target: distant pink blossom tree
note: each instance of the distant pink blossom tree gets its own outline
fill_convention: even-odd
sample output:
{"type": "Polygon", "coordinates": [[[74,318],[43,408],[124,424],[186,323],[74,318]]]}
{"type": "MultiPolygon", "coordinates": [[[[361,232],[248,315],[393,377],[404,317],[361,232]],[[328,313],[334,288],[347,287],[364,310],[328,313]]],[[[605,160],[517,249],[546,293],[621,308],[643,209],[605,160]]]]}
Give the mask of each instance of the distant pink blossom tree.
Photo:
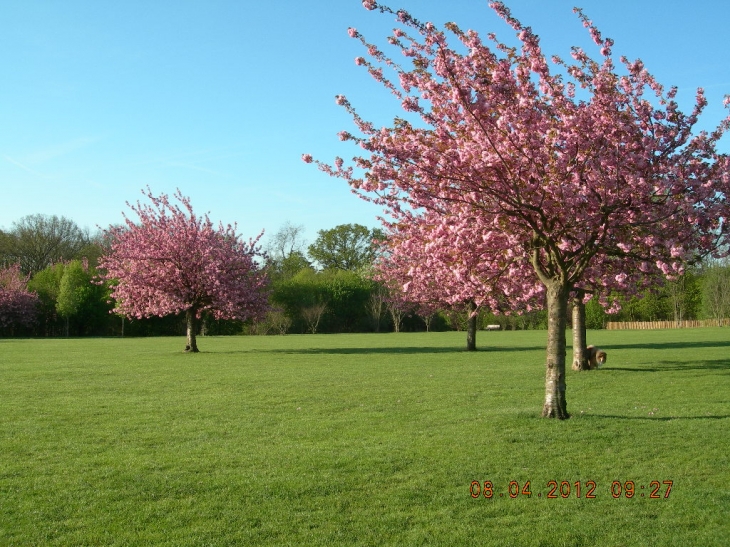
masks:
{"type": "Polygon", "coordinates": [[[203,313],[211,313],[216,319],[260,319],[268,309],[268,279],[257,263],[257,257],[261,257],[258,241],[261,235],[245,243],[237,234],[235,225],[214,225],[207,216],[197,217],[193,211],[189,198],[182,196],[179,189],[174,197],[179,204],[171,203],[167,195],[153,196],[149,188],[143,193],[152,203],[148,205],[128,205],[139,218],[137,224],[125,215],[126,226],[112,227],[105,232],[111,241],[109,252],[100,260],[101,279],[111,283],[111,295],[116,301],[116,313],[137,318],[185,313],[187,325],[187,351],[198,352],[196,339],[197,323],[203,313]]]}
{"type": "Polygon", "coordinates": [[[27,285],[29,277],[22,274],[19,263],[0,270],[0,327],[31,326],[37,317],[39,301],[37,294],[28,290],[27,285]]]}
{"type": "Polygon", "coordinates": [[[506,309],[529,311],[542,302],[543,289],[521,255],[517,246],[517,253],[502,231],[481,224],[478,218],[466,211],[457,211],[456,204],[451,204],[448,210],[428,210],[418,215],[408,211],[393,211],[399,221],[386,223],[388,232],[378,269],[381,277],[400,283],[407,298],[422,305],[440,305],[444,307],[467,308],[469,313],[467,324],[467,351],[476,350],[477,317],[480,309],[488,309],[498,313],[506,309]]]}
{"type": "Polygon", "coordinates": [[[443,308],[436,302],[431,301],[427,302],[417,302],[416,315],[422,319],[426,327],[426,331],[429,332],[434,318],[443,308]]]}
{"type": "Polygon", "coordinates": [[[398,283],[381,277],[386,294],[385,299],[385,305],[393,323],[394,332],[399,333],[404,319],[415,314],[419,311],[419,305],[411,300],[398,283]]]}
{"type": "Polygon", "coordinates": [[[445,26],[458,45],[450,47],[446,33],[401,11],[395,12],[372,0],[364,1],[365,8],[397,15],[400,25],[387,40],[411,65],[399,64],[352,28],[348,33],[366,46],[368,57],[355,60],[398,99],[407,119],[397,117],[391,127],[378,128],[363,119],[343,95],[335,100],[352,115],[361,137],[342,131],[340,139],[356,142],[369,155],[355,157],[348,167],[340,157],[331,165],[316,162],[323,171],[346,180],[356,191],[394,211],[457,211],[503,233],[505,243],[528,263],[546,290],[548,321],[545,397],[542,416],[568,419],[565,376],[566,347],[565,332],[568,300],[573,289],[609,286],[628,288],[635,276],[678,276],[694,253],[710,253],[728,239],[730,164],[727,156],[717,153],[717,144],[730,126],[730,118],[725,118],[712,133],[693,131],[707,103],[702,88],[697,91],[695,105],[689,116],[678,109],[676,87],[667,91],[647,72],[642,62],[621,58],[619,69],[612,58],[613,40],[604,37],[580,10],[575,10],[598,48],[598,61],[579,48],[573,48],[571,63],[543,54],[536,34],[516,20],[502,1],[489,4],[516,33],[522,47],[510,47],[490,33],[487,44],[473,31],[463,31],[451,22],[445,26]]]}

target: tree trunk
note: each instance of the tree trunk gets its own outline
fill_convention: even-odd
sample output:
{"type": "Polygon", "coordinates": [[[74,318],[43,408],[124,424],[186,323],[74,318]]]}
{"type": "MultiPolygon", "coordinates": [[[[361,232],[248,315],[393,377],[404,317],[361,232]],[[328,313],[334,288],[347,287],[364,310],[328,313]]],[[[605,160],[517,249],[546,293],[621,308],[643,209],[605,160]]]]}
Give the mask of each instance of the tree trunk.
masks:
{"type": "Polygon", "coordinates": [[[469,314],[467,321],[467,340],[466,351],[476,351],[476,341],[477,321],[478,317],[476,304],[473,300],[468,303],[467,309],[469,314]]]}
{"type": "Polygon", "coordinates": [[[403,320],[403,312],[397,308],[397,304],[392,304],[394,305],[389,306],[389,310],[393,323],[395,333],[400,333],[401,324],[403,320]]]}
{"type": "Polygon", "coordinates": [[[381,286],[377,285],[371,292],[367,307],[372,323],[373,328],[376,333],[380,333],[380,327],[381,319],[383,314],[384,300],[383,288],[381,286]]]}
{"type": "Polygon", "coordinates": [[[430,332],[430,326],[433,320],[435,314],[430,314],[426,316],[422,316],[422,318],[425,324],[426,328],[426,332],[430,332]]]}
{"type": "Polygon", "coordinates": [[[196,338],[196,330],[197,326],[196,309],[190,309],[186,311],[187,335],[187,344],[184,352],[199,352],[197,345],[196,338]]]}
{"type": "Polygon", "coordinates": [[[586,316],[584,300],[584,292],[579,290],[572,296],[572,322],[573,344],[573,357],[572,370],[577,371],[588,370],[587,342],[586,329],[586,316]]]}
{"type": "Polygon", "coordinates": [[[565,375],[566,367],[566,336],[565,332],[567,319],[567,307],[569,292],[568,288],[560,282],[553,281],[547,285],[548,335],[546,373],[545,400],[542,413],[543,417],[563,419],[570,418],[567,409],[565,375]]]}

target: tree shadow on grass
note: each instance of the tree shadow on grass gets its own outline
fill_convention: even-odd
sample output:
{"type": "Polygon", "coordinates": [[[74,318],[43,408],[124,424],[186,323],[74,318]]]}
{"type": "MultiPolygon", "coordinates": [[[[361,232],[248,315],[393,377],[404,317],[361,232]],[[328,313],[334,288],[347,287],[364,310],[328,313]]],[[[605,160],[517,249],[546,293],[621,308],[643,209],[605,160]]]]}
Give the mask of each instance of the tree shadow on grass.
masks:
{"type": "Polygon", "coordinates": [[[730,340],[718,340],[714,341],[678,342],[643,343],[629,344],[606,344],[604,349],[653,349],[657,350],[672,349],[707,348],[730,347],[730,340]]]}
{"type": "Polygon", "coordinates": [[[262,348],[214,352],[219,353],[235,354],[240,353],[257,353],[280,354],[323,355],[332,354],[336,355],[359,354],[417,354],[440,353],[460,353],[465,351],[460,348],[424,347],[373,347],[369,348],[278,348],[272,349],[262,348]]]}
{"type": "Polygon", "coordinates": [[[658,361],[653,366],[641,367],[618,367],[614,368],[607,366],[601,370],[602,373],[625,372],[658,372],[704,370],[725,371],[730,373],[730,361],[722,359],[708,360],[687,362],[685,361],[658,361]]]}
{"type": "Polygon", "coordinates": [[[330,354],[339,355],[362,354],[360,355],[395,354],[455,354],[470,353],[487,355],[493,352],[518,351],[531,351],[544,349],[544,347],[493,348],[480,348],[475,352],[467,352],[463,347],[419,347],[415,346],[405,347],[396,346],[392,347],[357,347],[335,348],[315,348],[267,349],[255,350],[264,353],[294,354],[325,355],[330,354]]]}
{"type": "Polygon", "coordinates": [[[261,351],[267,353],[290,354],[315,355],[376,355],[380,354],[384,355],[393,354],[447,354],[464,353],[465,349],[452,347],[353,347],[349,348],[302,348],[280,349],[266,349],[261,351]]]}
{"type": "Polygon", "coordinates": [[[598,418],[616,420],[649,421],[661,421],[666,422],[676,420],[715,420],[730,419],[730,415],[716,415],[694,416],[672,416],[668,417],[646,416],[604,415],[606,414],[585,414],[579,417],[582,418],[598,418]]]}

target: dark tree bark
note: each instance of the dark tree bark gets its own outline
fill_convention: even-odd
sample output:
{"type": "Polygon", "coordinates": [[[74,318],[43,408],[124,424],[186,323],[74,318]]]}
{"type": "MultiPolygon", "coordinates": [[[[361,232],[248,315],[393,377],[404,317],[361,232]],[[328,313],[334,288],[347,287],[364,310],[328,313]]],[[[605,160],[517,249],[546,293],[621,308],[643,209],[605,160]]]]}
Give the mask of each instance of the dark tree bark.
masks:
{"type": "Polygon", "coordinates": [[[477,321],[478,315],[476,311],[478,307],[474,301],[469,301],[467,308],[469,315],[467,321],[467,340],[466,351],[477,351],[476,343],[477,321]]]}
{"type": "Polygon", "coordinates": [[[572,370],[577,371],[589,370],[588,364],[586,326],[586,318],[585,305],[583,300],[585,292],[581,290],[577,290],[573,293],[572,300],[572,317],[573,349],[573,357],[572,370]]]}
{"type": "Polygon", "coordinates": [[[546,285],[547,293],[548,323],[548,338],[546,368],[545,400],[542,413],[543,417],[563,419],[570,418],[567,409],[565,376],[566,368],[566,336],[565,332],[567,320],[567,309],[569,290],[566,284],[554,280],[546,285]]]}
{"type": "Polygon", "coordinates": [[[186,311],[187,335],[187,344],[184,352],[192,352],[194,353],[199,352],[196,339],[197,319],[196,315],[197,311],[191,308],[186,311]]]}

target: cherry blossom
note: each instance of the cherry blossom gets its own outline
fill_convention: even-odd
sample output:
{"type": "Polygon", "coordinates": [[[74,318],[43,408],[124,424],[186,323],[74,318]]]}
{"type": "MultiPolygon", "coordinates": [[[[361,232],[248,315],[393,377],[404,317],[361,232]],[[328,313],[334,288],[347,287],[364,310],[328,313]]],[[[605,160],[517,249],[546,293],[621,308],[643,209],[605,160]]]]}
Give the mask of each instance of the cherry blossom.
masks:
{"type": "MultiPolygon", "coordinates": [[[[703,89],[697,89],[693,111],[683,114],[676,101],[677,88],[664,89],[639,61],[613,59],[614,41],[604,37],[581,10],[575,10],[596,45],[598,61],[578,47],[572,50],[572,64],[543,54],[538,36],[513,17],[503,1],[489,4],[514,31],[522,46],[507,46],[490,33],[486,43],[474,32],[466,32],[449,22],[445,31],[421,23],[408,14],[367,0],[364,7],[395,16],[405,30],[388,42],[411,63],[402,65],[357,34],[370,58],[361,65],[391,93],[407,112],[389,127],[377,128],[363,118],[342,94],[336,102],[349,112],[360,134],[348,137],[367,153],[353,158],[352,164],[315,162],[323,172],[343,179],[365,199],[381,204],[396,220],[405,212],[459,218],[473,242],[490,230],[499,233],[500,244],[478,251],[485,264],[498,264],[511,256],[528,266],[545,289],[548,311],[548,336],[544,417],[568,418],[565,375],[567,303],[573,290],[606,291],[625,288],[653,277],[679,275],[688,261],[703,253],[718,253],[728,241],[730,161],[717,151],[717,144],[730,127],[730,118],[723,119],[712,133],[694,131],[707,102],[703,89]]],[[[468,278],[467,269],[456,270],[458,282],[468,278]]]]}
{"type": "Polygon", "coordinates": [[[187,351],[197,352],[196,323],[203,313],[209,313],[220,319],[239,319],[260,318],[267,310],[268,280],[256,260],[261,255],[258,241],[262,234],[246,242],[237,235],[235,224],[215,227],[207,215],[199,217],[194,214],[190,201],[178,191],[174,197],[180,205],[171,203],[167,195],[154,196],[149,189],[143,193],[152,204],[127,204],[140,219],[136,223],[125,215],[125,227],[111,227],[106,233],[112,242],[109,251],[100,261],[101,279],[109,281],[112,286],[111,296],[116,300],[115,312],[137,318],[185,313],[187,321],[187,351]]]}
{"type": "Polygon", "coordinates": [[[27,284],[29,277],[22,274],[18,263],[0,270],[0,327],[27,326],[32,325],[36,318],[38,309],[38,295],[34,292],[28,291],[27,284]]]}

